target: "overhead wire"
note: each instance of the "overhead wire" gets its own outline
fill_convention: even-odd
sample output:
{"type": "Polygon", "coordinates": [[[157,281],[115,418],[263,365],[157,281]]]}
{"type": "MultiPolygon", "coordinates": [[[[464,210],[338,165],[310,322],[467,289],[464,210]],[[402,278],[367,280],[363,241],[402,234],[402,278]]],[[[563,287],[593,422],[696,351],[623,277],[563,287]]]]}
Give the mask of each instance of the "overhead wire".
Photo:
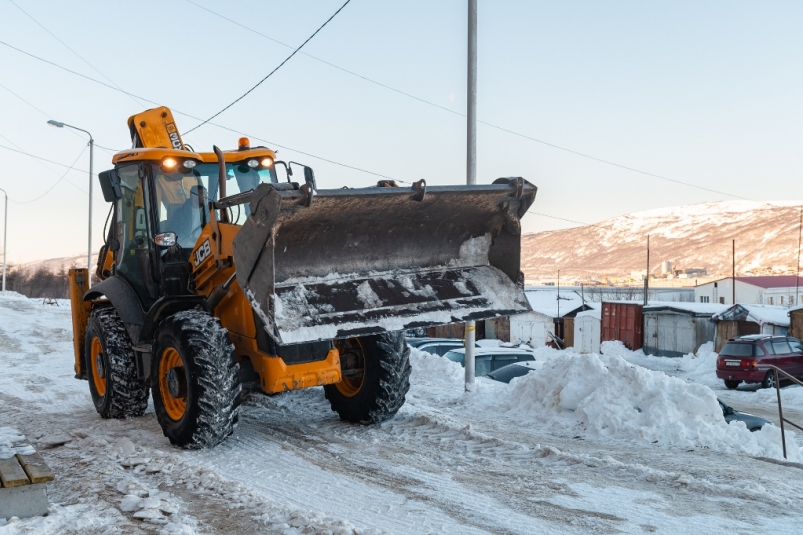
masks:
{"type": "MultiPolygon", "coordinates": [[[[44,163],[42,162],[41,158],[35,156],[27,153],[25,155],[35,160],[38,164],[52,173],[59,176],[59,172],[53,169],[44,163]]],[[[0,138],[5,140],[21,151],[24,151],[20,146],[10,139],[2,134],[0,134],[0,138]]],[[[85,193],[87,192],[69,180],[65,179],[65,181],[77,189],[85,193]]]]}
{"type": "MultiPolygon", "coordinates": [[[[542,144],[602,163],[674,183],[744,200],[750,199],[734,194],[681,181],[600,158],[551,143],[478,119],[481,124],[542,144]]],[[[203,122],[231,132],[250,137],[277,147],[289,150],[336,165],[383,178],[408,183],[393,177],[336,161],[294,148],[277,143],[210,121],[225,109],[203,122]]],[[[13,46],[6,42],[0,41],[4,45],[28,56],[91,81],[149,103],[158,105],[158,103],[124,90],[118,86],[111,86],[101,81],[77,72],[13,46]]],[[[306,53],[301,53],[305,55],[372,83],[459,116],[466,117],[463,113],[455,111],[402,91],[306,53]]],[[[284,46],[290,46],[211,10],[190,0],[185,0],[196,6],[237,25],[284,46]]],[[[534,215],[587,226],[589,223],[531,211],[534,215]]],[[[296,53],[346,5],[348,1],[311,36],[286,59],[280,66],[296,53]]],[[[200,120],[197,116],[174,109],[176,113],[193,119],[200,120]]],[[[199,125],[187,132],[188,133],[202,125],[199,125]]]]}
{"type": "Polygon", "coordinates": [[[12,199],[8,199],[12,202],[16,204],[29,204],[38,200],[42,198],[52,191],[61,181],[65,179],[66,175],[72,170],[74,170],[74,166],[84,153],[87,147],[85,146],[76,158],[73,163],[55,183],[43,193],[37,197],[33,199],[26,201],[17,201],[12,199]]]}
{"type": "MultiPolygon", "coordinates": [[[[113,85],[119,89],[119,86],[82,56],[68,45],[30,14],[21,7],[13,0],[8,0],[12,4],[29,18],[52,37],[56,40],[87,65],[113,85]]],[[[130,95],[129,96],[137,105],[141,105],[141,103],[137,101],[130,95]]]]}
{"type": "MultiPolygon", "coordinates": [[[[0,83],[0,87],[25,104],[38,112],[45,117],[49,119],[53,117],[51,114],[48,114],[9,88],[5,84],[0,83]]],[[[71,129],[66,129],[70,134],[82,139],[86,139],[82,135],[75,131],[71,129]]],[[[112,149],[108,149],[95,143],[95,146],[100,148],[105,151],[111,153],[112,149]]]]}
{"type": "MultiPolygon", "coordinates": [[[[744,200],[750,199],[731,193],[710,188],[660,175],[604,159],[552,143],[485,121],[477,119],[477,123],[559,150],[563,151],[601,163],[655,178],[706,191],[744,200]]],[[[436,108],[464,118],[466,114],[446,107],[398,89],[320,58],[307,53],[301,53],[313,59],[368,82],[436,108]]],[[[184,0],[199,8],[251,32],[283,46],[290,47],[290,45],[262,33],[197,3],[192,0],[184,0]]]]}
{"type": "MultiPolygon", "coordinates": [[[[210,121],[209,124],[225,130],[258,140],[271,145],[288,150],[342,167],[358,171],[382,178],[394,180],[400,182],[404,181],[382,174],[333,160],[271,141],[216,123],[210,121]]],[[[148,103],[153,104],[158,106],[163,104],[134,94],[68,68],[51,61],[43,58],[14,46],[4,41],[0,40],[0,44],[32,58],[64,71],[101,85],[109,89],[125,93],[140,99],[148,103]]],[[[187,113],[175,108],[171,107],[172,111],[180,115],[197,120],[202,120],[200,117],[187,113]]]]}
{"type": "Polygon", "coordinates": [[[185,132],[187,134],[201,127],[233,106],[244,98],[268,79],[292,58],[328,24],[332,20],[349,4],[351,0],[346,0],[344,4],[339,8],[314,32],[286,58],[276,67],[256,84],[229,104],[206,120],[185,132]]]}
{"type": "MultiPolygon", "coordinates": [[[[45,158],[41,156],[35,155],[25,151],[13,148],[0,144],[0,148],[1,148],[27,156],[33,158],[47,162],[56,165],[73,169],[87,173],[88,171],[80,169],[58,162],[45,158]]],[[[3,136],[4,139],[8,139],[3,136]]]]}

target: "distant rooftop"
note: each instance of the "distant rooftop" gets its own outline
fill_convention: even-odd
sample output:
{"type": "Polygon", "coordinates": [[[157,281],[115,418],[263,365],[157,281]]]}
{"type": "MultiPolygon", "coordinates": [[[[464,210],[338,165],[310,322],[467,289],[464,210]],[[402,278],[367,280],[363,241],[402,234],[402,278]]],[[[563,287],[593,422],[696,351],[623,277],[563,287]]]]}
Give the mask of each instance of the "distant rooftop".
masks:
{"type": "MultiPolygon", "coordinates": [[[[798,277],[794,275],[780,275],[774,276],[771,275],[767,276],[736,276],[737,281],[757,286],[765,289],[774,288],[779,288],[796,287],[796,278],[799,282],[799,286],[803,288],[803,277],[798,277]]],[[[732,277],[724,277],[717,280],[727,280],[732,277]]]]}

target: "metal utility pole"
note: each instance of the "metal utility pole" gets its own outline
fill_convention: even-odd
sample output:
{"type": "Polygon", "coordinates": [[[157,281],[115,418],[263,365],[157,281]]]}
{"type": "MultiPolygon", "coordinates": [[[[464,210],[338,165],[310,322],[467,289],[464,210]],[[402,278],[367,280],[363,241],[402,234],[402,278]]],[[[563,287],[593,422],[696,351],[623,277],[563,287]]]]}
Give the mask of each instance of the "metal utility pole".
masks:
{"type": "Polygon", "coordinates": [[[801,206],[800,209],[799,237],[798,252],[797,264],[796,277],[796,287],[795,306],[800,305],[799,290],[800,264],[801,239],[803,236],[803,206],[801,206]]]}
{"type": "Polygon", "coordinates": [[[647,306],[648,304],[649,276],[650,272],[650,237],[648,233],[647,240],[647,269],[644,281],[644,305],[647,306]]]}
{"type": "Polygon", "coordinates": [[[732,242],[732,304],[736,304],[736,291],[735,268],[735,238],[732,242]]]}
{"type": "Polygon", "coordinates": [[[3,249],[3,259],[2,282],[2,292],[5,293],[6,291],[6,280],[7,260],[6,262],[7,254],[7,227],[8,203],[7,192],[1,188],[0,189],[3,193],[5,198],[4,211],[4,226],[3,249]]]}
{"type": "MultiPolygon", "coordinates": [[[[477,76],[477,0],[468,0],[467,78],[467,184],[472,185],[476,183],[476,98],[477,76]]],[[[475,378],[475,362],[474,353],[476,325],[474,321],[467,321],[465,325],[465,391],[469,392],[474,390],[475,378]]]]}
{"type": "Polygon", "coordinates": [[[93,205],[92,201],[93,185],[93,157],[94,139],[90,132],[86,130],[61,122],[53,120],[48,120],[47,123],[53,126],[60,128],[66,127],[86,133],[89,137],[90,160],[89,171],[89,194],[88,217],[88,246],[87,267],[88,271],[87,284],[87,288],[91,287],[92,269],[92,219],[93,205]]]}
{"type": "Polygon", "coordinates": [[[560,318],[560,270],[558,270],[557,273],[557,317],[560,318]]]}

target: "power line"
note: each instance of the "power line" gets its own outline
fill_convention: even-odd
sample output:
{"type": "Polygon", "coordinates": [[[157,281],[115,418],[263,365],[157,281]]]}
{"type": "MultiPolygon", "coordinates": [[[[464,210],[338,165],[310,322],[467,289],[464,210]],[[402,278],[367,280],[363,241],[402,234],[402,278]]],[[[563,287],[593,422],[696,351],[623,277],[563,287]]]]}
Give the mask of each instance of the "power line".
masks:
{"type": "MultiPolygon", "coordinates": [[[[53,169],[42,162],[40,158],[36,156],[25,154],[35,159],[39,165],[51,172],[59,176],[59,172],[53,169]]],[[[22,147],[21,147],[5,136],[0,133],[0,137],[13,145],[22,152],[22,147]]],[[[67,179],[66,181],[70,184],[81,191],[85,193],[87,192],[67,179]]]]}
{"type": "MultiPolygon", "coordinates": [[[[283,145],[266,140],[254,135],[248,134],[210,121],[209,124],[217,127],[273,145],[280,148],[297,152],[304,155],[342,167],[358,171],[382,178],[397,180],[399,183],[404,181],[385,175],[339,162],[283,145]]],[[[0,44],[30,57],[72,74],[101,85],[109,89],[127,94],[148,103],[158,106],[162,104],[134,94],[101,81],[70,69],[48,60],[18,48],[5,42],[0,39],[0,44]]],[[[179,110],[175,108],[170,108],[176,113],[195,120],[203,120],[198,117],[179,110]]]]}
{"type": "MultiPolygon", "coordinates": [[[[9,0],[12,4],[46,32],[81,60],[87,65],[113,85],[119,88],[116,84],[87,60],[79,54],[30,14],[23,9],[13,0],[9,0]]],[[[135,100],[129,94],[129,98],[132,98],[137,105],[141,105],[141,103],[135,100]]]]}
{"type": "MultiPolygon", "coordinates": [[[[466,115],[446,107],[398,89],[330,62],[324,59],[302,51],[301,54],[336,69],[363,80],[420,102],[440,109],[444,111],[463,117],[466,115]]],[[[294,48],[293,46],[276,39],[236,21],[197,3],[192,0],[185,0],[189,3],[209,13],[273,42],[290,49],[294,48]]]]}
{"type": "MultiPolygon", "coordinates": [[[[671,178],[607,160],[526,135],[492,123],[478,119],[477,122],[484,125],[515,136],[601,163],[644,175],[682,185],[735,198],[746,200],[750,199],[730,193],[671,178]]],[[[307,53],[301,53],[311,58],[366,81],[425,104],[464,118],[465,114],[419,97],[377,81],[307,53]]],[[[203,6],[192,0],[185,0],[197,7],[249,31],[288,48],[293,47],[203,6]]]]}
{"type": "MultiPolygon", "coordinates": [[[[50,119],[54,116],[48,114],[1,83],[0,84],[0,88],[4,89],[12,95],[30,107],[49,119],[50,119]]],[[[111,154],[114,154],[114,150],[106,147],[101,146],[96,143],[95,142],[95,146],[102,149],[111,154]]],[[[77,132],[71,129],[67,129],[68,132],[73,135],[82,139],[85,139],[77,132]]],[[[8,141],[16,146],[18,146],[12,142],[4,137],[8,141]]],[[[56,171],[50,170],[54,172],[56,171]]]]}
{"type": "Polygon", "coordinates": [[[234,105],[252,92],[275,73],[293,57],[311,40],[336,16],[349,4],[351,0],[346,0],[346,2],[336,11],[311,35],[284,60],[267,75],[242,95],[206,120],[187,131],[185,134],[188,134],[204,125],[234,105]]]}
{"type": "MultiPolygon", "coordinates": [[[[0,148],[25,155],[33,158],[47,162],[60,166],[69,168],[74,169],[73,165],[69,166],[49,159],[26,152],[25,151],[16,149],[0,144],[0,148]]],[[[75,170],[87,173],[89,172],[81,169],[75,169],[75,170]]]]}
{"type": "MultiPolygon", "coordinates": [[[[494,124],[486,121],[478,120],[479,123],[510,134],[585,158],[647,176],[713,193],[744,200],[751,200],[751,199],[731,193],[718,190],[674,179],[600,158],[535,138],[494,124]]],[[[118,87],[112,86],[101,81],[82,74],[20,49],[1,40],[0,44],[4,45],[28,56],[86,79],[141,100],[156,105],[161,105],[156,102],[133,94],[118,87]]],[[[384,178],[392,179],[391,177],[325,158],[292,148],[267,141],[256,136],[249,135],[255,139],[308,156],[340,166],[384,178]]],[[[427,101],[355,73],[339,67],[323,60],[319,60],[334,67],[396,92],[451,113],[464,117],[464,114],[427,101]]],[[[234,101],[233,103],[197,126],[187,131],[185,135],[207,123],[243,135],[248,135],[233,129],[212,122],[210,120],[238,101],[234,101]]],[[[202,120],[192,115],[173,109],[177,113],[198,120],[202,120]]],[[[268,77],[295,54],[301,46],[278,67],[271,72],[268,77]]],[[[201,6],[197,6],[219,16],[223,16],[201,6]]],[[[348,0],[340,9],[344,7],[351,0],[348,0]]],[[[329,20],[333,18],[340,10],[338,10],[329,20]]],[[[196,5],[192,0],[186,0],[196,5]]],[[[247,91],[240,99],[249,93],[247,91]]],[[[231,19],[224,17],[227,21],[231,19]]],[[[311,36],[304,44],[311,39],[311,36]]],[[[249,92],[259,85],[256,85],[249,92]]],[[[276,40],[268,37],[268,39],[276,40]]],[[[241,24],[231,21],[236,24],[241,24]]]]}
{"type": "MultiPolygon", "coordinates": [[[[563,147],[480,120],[478,122],[496,129],[554,148],[602,163],[663,180],[698,189],[744,200],[752,200],[745,197],[726,192],[704,187],[648,172],[602,159],[563,147]]],[[[201,124],[208,122],[215,126],[283,148],[343,167],[355,170],[383,178],[394,179],[391,177],[325,158],[265,140],[256,136],[245,134],[234,129],[217,124],[208,120],[201,124]]],[[[161,105],[154,101],[133,94],[67,68],[18,48],[0,40],[1,44],[28,56],[73,74],[102,85],[111,89],[122,92],[149,103],[156,105],[161,105]]],[[[200,120],[200,118],[173,108],[175,112],[193,119],[200,120]]],[[[440,107],[445,110],[464,117],[464,114],[440,107]]],[[[199,125],[187,132],[188,133],[201,125],[199,125]]],[[[427,103],[427,101],[413,97],[427,103]]]]}
{"type": "Polygon", "coordinates": [[[28,204],[36,201],[42,198],[53,190],[61,181],[65,179],[66,175],[72,170],[74,170],[74,166],[84,153],[86,150],[86,145],[76,158],[73,163],[57,181],[48,189],[43,193],[37,197],[33,199],[26,201],[17,201],[10,199],[13,203],[20,204],[28,204]]]}
{"type": "Polygon", "coordinates": [[[535,215],[549,218],[563,221],[572,223],[576,223],[585,226],[596,226],[591,224],[584,222],[568,219],[560,217],[533,211],[528,210],[527,213],[535,215]]]}

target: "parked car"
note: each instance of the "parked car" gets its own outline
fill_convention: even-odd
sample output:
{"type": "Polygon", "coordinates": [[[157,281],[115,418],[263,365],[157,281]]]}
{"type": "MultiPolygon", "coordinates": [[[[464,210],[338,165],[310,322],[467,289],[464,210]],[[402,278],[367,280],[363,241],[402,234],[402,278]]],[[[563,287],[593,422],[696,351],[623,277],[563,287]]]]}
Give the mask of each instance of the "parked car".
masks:
{"type": "MultiPolygon", "coordinates": [[[[493,348],[475,348],[475,376],[483,376],[510,364],[525,361],[535,361],[534,355],[530,352],[522,349],[510,348],[497,347],[493,348]]],[[[450,350],[442,356],[446,358],[465,366],[465,348],[450,350]]]]}
{"type": "MultiPolygon", "coordinates": [[[[464,348],[464,342],[462,339],[440,338],[417,338],[409,339],[407,341],[409,347],[414,347],[422,351],[425,351],[436,355],[443,356],[449,351],[460,348],[464,348]]],[[[475,344],[475,347],[480,347],[480,344],[475,344]]]]}
{"type": "Polygon", "coordinates": [[[514,378],[523,376],[542,367],[543,363],[538,361],[520,361],[512,364],[509,364],[487,374],[486,377],[501,382],[508,383],[514,378]]]}
{"type": "Polygon", "coordinates": [[[716,376],[724,381],[725,386],[729,389],[736,389],[741,382],[750,383],[760,383],[765,388],[774,388],[776,380],[774,371],[755,368],[760,364],[769,364],[774,365],[793,376],[803,376],[803,342],[796,338],[784,336],[756,335],[749,335],[729,340],[718,354],[716,376]]]}
{"type": "Polygon", "coordinates": [[[759,430],[766,424],[772,423],[770,421],[760,417],[745,412],[737,411],[720,400],[718,400],[725,419],[729,424],[733,421],[743,421],[749,430],[754,432],[759,430]]]}

